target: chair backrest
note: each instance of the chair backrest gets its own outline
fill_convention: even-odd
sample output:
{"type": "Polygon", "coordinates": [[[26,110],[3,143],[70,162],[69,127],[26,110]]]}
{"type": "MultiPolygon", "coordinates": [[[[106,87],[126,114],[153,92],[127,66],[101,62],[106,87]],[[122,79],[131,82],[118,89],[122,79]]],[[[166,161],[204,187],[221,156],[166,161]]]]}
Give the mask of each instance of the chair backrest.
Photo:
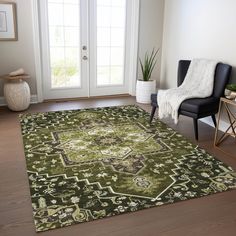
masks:
{"type": "MultiPolygon", "coordinates": [[[[224,91],[226,86],[229,81],[232,69],[232,66],[228,65],[229,64],[218,63],[216,67],[215,74],[214,83],[214,87],[212,96],[215,97],[220,97],[224,95],[224,91]]],[[[190,60],[181,60],[179,61],[177,81],[179,87],[182,84],[185,78],[189,67],[191,62],[190,60]]]]}

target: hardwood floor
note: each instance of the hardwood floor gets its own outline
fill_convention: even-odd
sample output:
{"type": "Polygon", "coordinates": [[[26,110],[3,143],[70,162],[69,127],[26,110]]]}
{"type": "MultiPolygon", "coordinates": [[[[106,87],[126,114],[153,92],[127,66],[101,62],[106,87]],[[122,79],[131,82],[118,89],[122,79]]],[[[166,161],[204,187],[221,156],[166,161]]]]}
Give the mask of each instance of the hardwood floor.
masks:
{"type": "MultiPolygon", "coordinates": [[[[217,236],[222,235],[227,236],[236,235],[236,190],[217,194],[210,196],[159,207],[153,208],[132,213],[81,224],[60,229],[48,231],[39,234],[43,236],[76,236],[82,235],[85,236],[142,236],[161,236],[196,235],[201,236],[208,235],[217,236]]],[[[27,236],[31,236],[38,235],[35,231],[32,215],[31,203],[22,141],[18,113],[11,112],[6,108],[0,108],[0,236],[14,236],[18,235],[27,236]]],[[[131,104],[135,104],[135,99],[131,97],[114,98],[92,99],[77,101],[53,103],[47,103],[32,105],[27,112],[51,111],[110,106],[131,104]]],[[[200,122],[199,127],[199,145],[213,155],[226,163],[236,169],[236,159],[226,155],[213,147],[214,129],[205,124],[200,122]]],[[[178,126],[170,125],[174,128],[194,142],[193,128],[191,119],[181,117],[178,126]]],[[[230,145],[231,151],[236,152],[235,140],[230,145]]],[[[150,112],[150,106],[146,105],[140,106],[150,112]]]]}

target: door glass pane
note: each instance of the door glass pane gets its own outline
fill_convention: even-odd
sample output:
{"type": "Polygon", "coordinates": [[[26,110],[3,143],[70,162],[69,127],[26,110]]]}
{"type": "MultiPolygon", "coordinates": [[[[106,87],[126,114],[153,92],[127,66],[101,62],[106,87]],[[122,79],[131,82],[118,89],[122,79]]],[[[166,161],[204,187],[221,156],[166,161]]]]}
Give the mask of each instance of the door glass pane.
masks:
{"type": "Polygon", "coordinates": [[[48,14],[49,24],[50,50],[51,72],[51,88],[77,87],[81,87],[81,74],[80,51],[81,44],[80,39],[80,0],[48,0],[48,14]]]}
{"type": "Polygon", "coordinates": [[[126,0],[97,0],[97,86],[118,85],[122,85],[124,82],[125,41],[126,17],[126,0]]]}

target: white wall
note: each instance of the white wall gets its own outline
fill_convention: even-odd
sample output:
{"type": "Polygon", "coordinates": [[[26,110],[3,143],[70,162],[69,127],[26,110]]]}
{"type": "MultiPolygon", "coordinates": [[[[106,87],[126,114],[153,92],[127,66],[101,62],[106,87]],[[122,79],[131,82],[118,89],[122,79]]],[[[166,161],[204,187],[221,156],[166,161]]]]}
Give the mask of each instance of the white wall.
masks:
{"type": "MultiPolygon", "coordinates": [[[[156,50],[157,49],[162,47],[163,23],[164,15],[164,10],[165,0],[141,0],[140,3],[140,21],[139,44],[139,56],[142,60],[143,59],[145,54],[148,50],[149,54],[155,46],[156,50]]],[[[153,73],[152,77],[157,80],[157,85],[159,85],[161,69],[161,49],[157,57],[158,61],[153,73]]],[[[139,77],[141,77],[141,72],[140,65],[138,66],[139,70],[139,77]]]]}
{"type": "MultiPolygon", "coordinates": [[[[35,72],[34,55],[33,38],[32,21],[31,4],[31,0],[16,0],[17,8],[17,14],[18,36],[18,41],[0,41],[0,75],[7,74],[12,71],[17,69],[23,67],[27,73],[31,75],[31,79],[28,81],[30,85],[31,91],[32,94],[36,94],[35,72]]],[[[2,96],[3,91],[2,81],[0,81],[0,96],[2,96]]],[[[5,0],[6,3],[9,0],[5,0]]]]}
{"type": "MultiPolygon", "coordinates": [[[[31,6],[31,0],[14,0],[17,4],[17,15],[18,25],[19,41],[15,42],[0,42],[0,74],[6,74],[18,68],[22,67],[32,76],[29,82],[32,94],[36,94],[35,65],[34,57],[33,40],[32,15],[31,6]]],[[[141,6],[140,11],[140,24],[139,47],[139,56],[142,58],[146,51],[148,50],[150,51],[154,47],[158,48],[161,47],[162,37],[163,16],[164,10],[164,0],[141,0],[140,3],[141,6]]],[[[159,80],[160,76],[161,54],[159,54],[158,59],[158,63],[153,74],[153,78],[159,80]]],[[[2,83],[0,83],[0,97],[3,93],[2,83]]]]}
{"type": "MultiPolygon", "coordinates": [[[[161,86],[165,88],[175,87],[177,79],[177,64],[180,59],[205,58],[215,59],[230,64],[236,68],[236,16],[235,12],[236,8],[236,0],[165,0],[165,10],[164,25],[162,65],[161,86]]],[[[232,81],[236,81],[236,74],[235,69],[232,77],[232,81]]]]}

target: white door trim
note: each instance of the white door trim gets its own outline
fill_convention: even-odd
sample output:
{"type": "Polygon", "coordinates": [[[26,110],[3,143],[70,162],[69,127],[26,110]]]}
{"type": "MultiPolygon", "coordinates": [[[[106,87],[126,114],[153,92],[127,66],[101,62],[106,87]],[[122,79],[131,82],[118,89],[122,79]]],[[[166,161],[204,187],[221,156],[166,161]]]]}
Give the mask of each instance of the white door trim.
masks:
{"type": "MultiPolygon", "coordinates": [[[[136,82],[137,78],[138,60],[138,55],[139,33],[139,27],[140,5],[140,0],[128,0],[132,2],[132,9],[131,26],[132,33],[131,31],[130,46],[129,48],[130,52],[130,68],[128,72],[130,80],[129,81],[129,94],[135,97],[136,82]]],[[[40,37],[41,33],[39,15],[39,9],[38,0],[32,0],[32,12],[33,28],[34,50],[36,77],[37,94],[38,102],[42,102],[45,98],[43,94],[43,84],[42,77],[43,73],[42,60],[42,52],[41,54],[42,47],[40,37]]]]}
{"type": "Polygon", "coordinates": [[[130,54],[129,52],[130,58],[129,57],[130,62],[130,69],[129,74],[130,78],[129,85],[129,94],[133,96],[137,95],[136,94],[136,85],[138,69],[138,58],[139,40],[139,36],[140,8],[140,0],[129,0],[132,1],[132,6],[131,15],[132,13],[131,20],[131,31],[130,35],[131,35],[130,41],[132,42],[130,45],[130,54]]]}
{"type": "Polygon", "coordinates": [[[38,102],[42,102],[44,100],[43,96],[42,79],[42,67],[41,54],[40,35],[39,15],[39,13],[38,0],[32,0],[32,6],[31,4],[32,10],[32,18],[33,34],[34,54],[35,64],[36,82],[37,94],[37,98],[38,102]]]}

